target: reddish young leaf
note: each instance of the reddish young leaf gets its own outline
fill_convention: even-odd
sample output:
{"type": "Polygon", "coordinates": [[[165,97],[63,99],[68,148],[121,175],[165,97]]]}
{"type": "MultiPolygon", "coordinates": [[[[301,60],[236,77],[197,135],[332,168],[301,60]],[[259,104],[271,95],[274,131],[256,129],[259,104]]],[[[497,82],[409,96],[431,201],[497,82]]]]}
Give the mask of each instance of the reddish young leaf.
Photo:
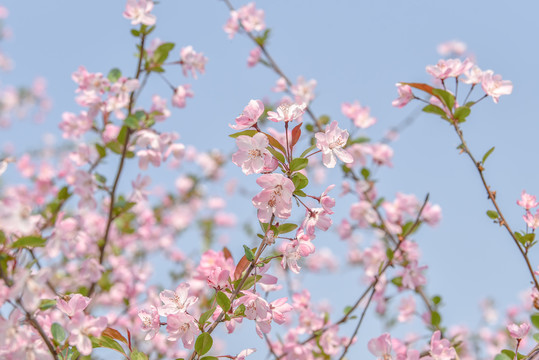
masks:
{"type": "Polygon", "coordinates": [[[245,271],[246,270],[250,263],[247,259],[245,255],[240,259],[240,260],[236,266],[236,268],[234,274],[234,280],[238,280],[241,276],[244,270],[245,271]]]}
{"type": "Polygon", "coordinates": [[[233,257],[230,251],[227,247],[223,247],[223,252],[225,259],[229,259],[229,258],[233,260],[233,257]]]}
{"type": "Polygon", "coordinates": [[[411,87],[424,91],[432,95],[434,94],[432,92],[433,88],[433,87],[429,85],[421,83],[401,83],[401,84],[410,86],[411,87]]]}
{"type": "Polygon", "coordinates": [[[109,327],[108,327],[102,332],[102,336],[105,336],[113,339],[118,340],[126,344],[127,345],[128,343],[126,339],[121,333],[114,329],[109,327]]]}
{"type": "Polygon", "coordinates": [[[278,149],[284,154],[286,154],[286,150],[285,149],[280,142],[270,135],[266,133],[264,133],[268,138],[270,145],[278,149]]]}
{"type": "Polygon", "coordinates": [[[298,141],[301,135],[301,128],[302,124],[300,124],[293,128],[292,133],[292,138],[290,147],[293,148],[298,141]]]}

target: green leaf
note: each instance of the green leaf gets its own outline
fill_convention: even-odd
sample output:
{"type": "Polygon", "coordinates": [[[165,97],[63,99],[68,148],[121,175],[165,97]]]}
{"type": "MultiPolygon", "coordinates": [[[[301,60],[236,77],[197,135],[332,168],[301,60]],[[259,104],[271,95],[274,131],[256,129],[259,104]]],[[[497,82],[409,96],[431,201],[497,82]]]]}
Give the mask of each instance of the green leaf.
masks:
{"type": "Polygon", "coordinates": [[[102,158],[106,156],[106,151],[105,147],[97,143],[96,142],[95,147],[100,157],[101,158],[102,158]]]}
{"type": "Polygon", "coordinates": [[[532,323],[535,328],[539,329],[539,313],[537,312],[530,316],[530,319],[532,323]]]}
{"type": "Polygon", "coordinates": [[[203,326],[210,317],[212,316],[216,309],[216,307],[214,307],[210,309],[202,314],[199,319],[199,324],[203,326]]]}
{"type": "Polygon", "coordinates": [[[245,254],[246,257],[248,261],[253,261],[254,259],[254,255],[252,251],[247,245],[243,245],[244,250],[245,254]]]}
{"type": "Polygon", "coordinates": [[[525,246],[526,246],[532,243],[535,239],[535,233],[529,233],[517,239],[524,245],[525,246]]]}
{"type": "Polygon", "coordinates": [[[401,287],[402,285],[402,277],[400,276],[398,277],[394,277],[396,278],[391,279],[391,282],[398,287],[401,287]]]}
{"type": "Polygon", "coordinates": [[[493,147],[489,149],[484,155],[482,159],[482,164],[484,164],[486,160],[494,150],[496,148],[494,147],[493,147]]]}
{"type": "Polygon", "coordinates": [[[244,304],[240,304],[234,311],[234,316],[245,316],[245,312],[246,308],[244,304]]]}
{"type": "Polygon", "coordinates": [[[442,299],[441,297],[436,295],[437,296],[433,296],[432,298],[432,302],[436,305],[440,304],[442,299]]]}
{"type": "Polygon", "coordinates": [[[68,188],[69,187],[65,186],[64,187],[63,186],[59,192],[58,191],[57,198],[60,200],[67,200],[71,195],[68,190],[68,188]]]}
{"type": "Polygon", "coordinates": [[[171,50],[174,48],[175,44],[173,43],[163,43],[154,51],[153,58],[153,62],[160,64],[164,63],[168,57],[171,50]]]}
{"type": "Polygon", "coordinates": [[[454,95],[453,95],[447,91],[440,89],[433,89],[432,91],[433,95],[434,95],[440,99],[447,107],[450,113],[452,113],[453,106],[455,101],[455,99],[454,95]]]}
{"type": "Polygon", "coordinates": [[[308,159],[304,158],[296,158],[292,160],[290,166],[290,171],[294,172],[297,171],[301,170],[307,167],[308,163],[308,159]]]}
{"type": "Polygon", "coordinates": [[[295,173],[292,177],[292,181],[296,190],[299,190],[305,188],[308,184],[309,183],[308,178],[304,175],[300,173],[295,173]]]}
{"type": "Polygon", "coordinates": [[[140,32],[139,31],[135,29],[131,29],[131,34],[136,37],[139,37],[140,36],[140,32]]]}
{"type": "Polygon", "coordinates": [[[213,344],[213,340],[210,334],[206,332],[204,332],[199,335],[195,343],[195,350],[199,355],[203,355],[207,353],[211,348],[213,344]]]}
{"type": "Polygon", "coordinates": [[[108,337],[96,337],[90,336],[93,348],[97,348],[101,347],[111,349],[119,352],[124,355],[126,355],[124,350],[121,345],[112,339],[108,337]]]}
{"type": "Polygon", "coordinates": [[[492,219],[498,219],[499,217],[499,213],[498,215],[497,211],[492,210],[488,210],[487,212],[487,216],[492,219]]]}
{"type": "Polygon", "coordinates": [[[461,106],[455,110],[454,116],[455,120],[456,118],[460,123],[465,121],[467,117],[471,112],[470,108],[465,106],[461,106]]]}
{"type": "Polygon", "coordinates": [[[202,358],[200,359],[202,360],[220,360],[216,357],[212,356],[206,356],[202,358]]]}
{"type": "Polygon", "coordinates": [[[114,68],[110,70],[107,76],[107,78],[111,83],[115,83],[122,75],[121,71],[117,68],[114,68]]]}
{"type": "Polygon", "coordinates": [[[57,301],[54,299],[42,299],[39,306],[39,309],[44,311],[55,306],[56,306],[57,301]]]}
{"type": "Polygon", "coordinates": [[[345,315],[347,315],[353,310],[352,306],[346,306],[343,311],[345,315]]]}
{"type": "Polygon", "coordinates": [[[255,282],[259,281],[262,277],[261,275],[256,275],[258,276],[252,276],[248,277],[241,289],[242,290],[246,290],[252,288],[255,283],[255,282]]]}
{"type": "Polygon", "coordinates": [[[123,148],[119,141],[112,141],[106,144],[107,149],[108,148],[112,151],[117,154],[122,154],[123,148]]]}
{"type": "Polygon", "coordinates": [[[133,349],[133,350],[131,353],[131,360],[148,360],[148,356],[145,354],[135,349],[133,349]]]}
{"type": "Polygon", "coordinates": [[[363,167],[360,172],[364,179],[367,180],[368,180],[370,176],[370,172],[368,168],[363,167]]]}
{"type": "Polygon", "coordinates": [[[234,133],[229,135],[229,137],[236,138],[243,135],[247,136],[252,137],[259,132],[256,130],[245,130],[240,132],[234,133]]]}
{"type": "Polygon", "coordinates": [[[65,331],[62,326],[58,323],[57,324],[56,322],[51,325],[51,331],[54,340],[61,344],[66,339],[66,335],[65,331]]]}
{"type": "Polygon", "coordinates": [[[300,156],[300,158],[304,158],[309,152],[316,148],[316,145],[312,145],[304,151],[300,156]]]}
{"type": "Polygon", "coordinates": [[[511,357],[510,357],[507,355],[503,353],[496,355],[494,359],[495,360],[512,360],[514,359],[514,355],[511,357]]]}
{"type": "Polygon", "coordinates": [[[447,119],[447,115],[442,109],[437,106],[430,104],[428,105],[426,105],[422,110],[423,112],[430,113],[442,116],[445,119],[447,119]]]}
{"type": "Polygon", "coordinates": [[[38,236],[26,236],[20,238],[11,244],[12,249],[13,248],[34,247],[42,247],[46,244],[46,239],[43,238],[38,236]]]}
{"type": "Polygon", "coordinates": [[[283,164],[285,164],[285,159],[284,155],[280,152],[273,148],[268,146],[266,149],[280,162],[283,164]]]}
{"type": "Polygon", "coordinates": [[[225,313],[230,309],[231,302],[228,296],[224,293],[219,291],[218,293],[217,291],[217,301],[218,305],[222,308],[225,313]]]}
{"type": "Polygon", "coordinates": [[[350,144],[354,144],[365,143],[370,141],[370,138],[364,137],[358,137],[358,138],[351,140],[350,139],[350,144]]]}
{"type": "Polygon", "coordinates": [[[137,130],[139,126],[139,121],[136,116],[132,115],[129,115],[124,121],[124,125],[133,130],[137,130]]]}
{"type": "Polygon", "coordinates": [[[307,196],[306,193],[301,190],[295,190],[293,194],[294,195],[301,197],[305,197],[307,196]]]}
{"type": "Polygon", "coordinates": [[[330,117],[327,115],[321,115],[318,120],[321,124],[326,125],[330,122],[330,117]]]}
{"type": "Polygon", "coordinates": [[[286,223],[278,226],[277,231],[278,229],[278,234],[284,234],[290,232],[294,230],[298,227],[298,225],[291,223],[286,223]]]}
{"type": "MultiPolygon", "coordinates": [[[[118,143],[122,144],[124,143],[127,136],[128,130],[129,129],[125,126],[121,126],[123,127],[121,128],[117,138],[118,143]]],[[[120,154],[121,152],[121,146],[120,148],[120,154]]],[[[106,145],[110,144],[110,142],[106,145]]]]}
{"type": "Polygon", "coordinates": [[[432,311],[431,314],[431,324],[436,327],[438,327],[439,326],[441,322],[441,318],[440,314],[436,311],[432,311]]]}
{"type": "Polygon", "coordinates": [[[388,261],[392,261],[393,257],[394,257],[394,253],[392,249],[391,248],[387,248],[386,253],[386,254],[388,261]]]}
{"type": "MultiPolygon", "coordinates": [[[[505,349],[501,351],[501,355],[502,354],[509,357],[510,359],[514,359],[515,357],[515,353],[511,350],[505,349]]],[[[518,360],[523,359],[528,359],[526,356],[519,353],[516,354],[518,360]]],[[[531,358],[528,360],[532,360],[531,358]]]]}

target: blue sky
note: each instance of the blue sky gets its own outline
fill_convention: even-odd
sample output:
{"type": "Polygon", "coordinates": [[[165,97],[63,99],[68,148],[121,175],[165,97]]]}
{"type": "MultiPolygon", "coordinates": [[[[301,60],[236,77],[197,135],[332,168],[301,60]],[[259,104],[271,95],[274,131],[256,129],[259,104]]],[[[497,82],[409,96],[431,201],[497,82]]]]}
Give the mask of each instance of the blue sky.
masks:
{"type": "MultiPolygon", "coordinates": [[[[399,81],[429,82],[424,66],[437,63],[436,45],[453,38],[464,41],[482,69],[492,69],[514,83],[513,95],[502,97],[497,106],[488,98],[474,109],[463,129],[472,150],[479,156],[495,144],[496,150],[488,160],[486,176],[498,194],[498,199],[515,231],[523,229],[522,212],[515,204],[523,188],[533,194],[539,194],[536,148],[538,129],[536,105],[538,76],[535,70],[539,51],[537,44],[539,3],[531,2],[510,3],[499,1],[362,1],[274,0],[256,2],[266,13],[266,24],[273,30],[268,49],[291,80],[300,75],[318,80],[317,97],[311,108],[317,114],[328,114],[338,121],[346,121],[340,112],[340,103],[356,100],[369,107],[379,122],[365,134],[376,140],[414,110],[415,104],[399,110],[390,106],[397,93],[394,84],[399,81]]],[[[458,140],[451,128],[434,116],[420,115],[394,144],[393,168],[380,171],[379,191],[391,200],[397,191],[416,194],[421,199],[428,191],[432,202],[442,205],[444,219],[436,229],[423,228],[416,239],[423,251],[423,262],[429,265],[429,293],[443,295],[445,305],[442,310],[445,324],[468,323],[471,327],[478,323],[478,303],[484,296],[492,296],[501,307],[518,302],[518,293],[529,286],[528,276],[520,256],[503,229],[492,223],[484,213],[491,207],[471,164],[455,150],[458,140]]],[[[15,70],[0,79],[2,84],[28,84],[37,76],[45,76],[54,106],[45,123],[36,127],[29,121],[16,124],[1,135],[2,142],[12,141],[19,151],[36,147],[45,132],[55,133],[59,142],[61,137],[57,125],[64,111],[79,111],[73,99],[75,86],[69,75],[82,64],[90,71],[106,73],[116,66],[128,75],[134,71],[134,43],[129,22],[121,17],[124,1],[75,2],[67,0],[26,2],[12,0],[1,3],[11,11],[7,22],[15,37],[1,46],[15,62],[15,70]]],[[[221,29],[228,16],[226,6],[220,0],[206,1],[164,1],[154,9],[158,20],[157,37],[177,44],[174,52],[189,44],[209,58],[205,74],[197,80],[185,79],[178,70],[168,79],[179,84],[192,83],[195,94],[185,109],[176,112],[164,128],[178,131],[185,142],[207,149],[216,147],[230,152],[233,148],[228,126],[251,99],[270,95],[277,76],[262,66],[247,70],[246,59],[254,44],[241,35],[230,41],[221,29]]],[[[333,291],[340,291],[339,298],[330,299],[337,309],[353,301],[355,293],[348,289],[359,285],[357,270],[338,284],[330,281],[313,292],[321,299],[333,291]]],[[[372,315],[360,334],[360,344],[381,333],[372,315]]],[[[147,93],[168,91],[164,83],[154,78],[147,93]]],[[[330,247],[337,241],[329,236],[322,243],[330,247]]],[[[358,344],[354,354],[363,354],[365,350],[358,344]]],[[[539,264],[536,249],[530,257],[539,264]]],[[[336,170],[334,181],[340,184],[340,174],[336,170]]],[[[306,285],[316,283],[307,277],[306,285]]],[[[136,176],[134,171],[124,179],[136,176]]]]}

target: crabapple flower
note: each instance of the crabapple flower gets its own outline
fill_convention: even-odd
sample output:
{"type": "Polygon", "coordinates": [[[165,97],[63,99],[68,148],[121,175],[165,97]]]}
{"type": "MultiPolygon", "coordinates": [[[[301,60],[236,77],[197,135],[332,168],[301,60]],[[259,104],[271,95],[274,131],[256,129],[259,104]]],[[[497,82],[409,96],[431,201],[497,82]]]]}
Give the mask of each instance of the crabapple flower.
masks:
{"type": "Polygon", "coordinates": [[[539,227],[539,209],[538,209],[535,214],[536,215],[533,215],[529,212],[525,213],[527,214],[523,216],[523,218],[527,225],[528,226],[533,229],[535,229],[539,227]]]}
{"type": "Polygon", "coordinates": [[[300,103],[309,104],[315,97],[314,90],[317,84],[316,80],[312,79],[307,82],[302,76],[299,76],[296,84],[292,85],[291,91],[295,98],[296,103],[300,103]]]}
{"type": "Polygon", "coordinates": [[[399,97],[392,102],[392,106],[399,108],[401,108],[408,104],[410,101],[414,99],[414,95],[413,95],[411,87],[408,85],[404,85],[400,83],[396,84],[399,95],[399,97]]]}
{"type": "Polygon", "coordinates": [[[237,10],[237,15],[243,27],[247,32],[258,31],[262,31],[265,29],[264,14],[264,10],[255,8],[255,3],[251,2],[237,10]]]}
{"type": "Polygon", "coordinates": [[[330,191],[335,187],[335,183],[327,187],[320,197],[320,203],[327,214],[333,214],[332,208],[335,206],[335,199],[328,196],[329,191],[330,191]]]}
{"type": "Polygon", "coordinates": [[[482,81],[483,71],[476,65],[474,65],[474,66],[464,73],[465,78],[462,79],[462,82],[468,84],[478,84],[482,81]]]}
{"type": "Polygon", "coordinates": [[[314,208],[306,210],[306,216],[302,224],[306,234],[312,236],[314,235],[315,231],[315,227],[323,231],[327,231],[332,224],[332,219],[326,215],[330,215],[322,208],[314,208]]]}
{"type": "Polygon", "coordinates": [[[69,300],[67,301],[61,298],[58,299],[57,304],[58,309],[60,310],[68,316],[72,317],[76,314],[81,312],[87,307],[91,300],[91,299],[80,294],[73,294],[69,300]]]}
{"type": "Polygon", "coordinates": [[[244,135],[240,136],[235,140],[239,150],[232,155],[232,162],[243,169],[241,170],[247,175],[255,173],[260,173],[264,168],[266,163],[271,160],[272,156],[266,148],[269,146],[269,141],[266,135],[262,133],[257,133],[252,137],[244,135]]]}
{"type": "Polygon", "coordinates": [[[482,88],[488,96],[491,96],[494,102],[498,103],[500,95],[508,95],[512,93],[513,86],[510,80],[502,80],[501,75],[494,75],[493,70],[486,70],[483,74],[481,84],[482,88]]]}
{"type": "Polygon", "coordinates": [[[521,196],[521,200],[517,200],[517,205],[521,206],[522,207],[528,211],[532,208],[536,207],[539,203],[536,200],[536,196],[528,194],[525,190],[523,190],[521,196]]]}
{"type": "Polygon", "coordinates": [[[95,318],[84,314],[83,312],[79,312],[68,322],[66,330],[71,334],[68,339],[68,343],[73,346],[76,346],[81,355],[89,355],[92,351],[92,344],[89,335],[96,337],[100,336],[107,326],[107,319],[104,317],[95,318]]]}
{"type": "Polygon", "coordinates": [[[465,52],[467,47],[465,43],[457,40],[452,40],[440,44],[438,45],[437,50],[438,54],[442,56],[446,56],[451,55],[453,54],[457,56],[461,56],[465,52]]]}
{"type": "Polygon", "coordinates": [[[279,250],[283,255],[281,262],[281,265],[284,270],[288,266],[292,272],[298,274],[301,269],[297,263],[298,260],[311,254],[315,252],[315,247],[310,241],[306,240],[299,240],[299,239],[283,243],[280,247],[279,250]]]}
{"type": "Polygon", "coordinates": [[[467,58],[467,59],[462,62],[458,59],[439,60],[436,65],[430,65],[426,67],[426,71],[431,75],[437,79],[443,80],[450,77],[458,77],[467,71],[473,66],[473,62],[467,58]]]}
{"type": "Polygon", "coordinates": [[[316,133],[315,136],[317,141],[316,145],[322,152],[322,160],[324,165],[328,168],[334,168],[336,164],[336,157],[346,163],[352,163],[353,159],[352,155],[343,149],[347,142],[349,135],[347,130],[341,130],[338,126],[338,122],[334,121],[326,128],[324,133],[320,132],[316,133]]]}
{"type": "Polygon", "coordinates": [[[360,128],[365,129],[375,124],[376,122],[376,118],[370,116],[370,109],[367,107],[362,107],[356,99],[353,104],[347,103],[343,103],[341,106],[341,110],[343,114],[354,122],[354,125],[360,128]]]}
{"type": "Polygon", "coordinates": [[[184,84],[186,85],[181,85],[176,88],[173,95],[172,100],[172,105],[177,107],[180,108],[184,108],[186,104],[186,98],[188,97],[193,98],[194,94],[191,89],[191,85],[189,84],[184,84]]]}
{"type": "Polygon", "coordinates": [[[294,104],[287,103],[283,103],[277,108],[277,112],[268,111],[267,116],[270,121],[278,122],[282,121],[287,122],[300,118],[303,114],[306,108],[306,103],[298,104],[294,103],[294,104]]]}
{"type": "Polygon", "coordinates": [[[292,181],[280,174],[265,174],[258,178],[256,183],[264,189],[252,199],[252,203],[258,210],[257,216],[260,221],[264,223],[269,223],[271,218],[272,214],[282,219],[287,219],[291,214],[291,202],[292,194],[295,190],[295,187],[292,181]]]}
{"type": "Polygon", "coordinates": [[[190,349],[194,346],[195,338],[200,332],[200,331],[194,317],[184,312],[180,312],[180,313],[168,315],[167,318],[167,325],[166,329],[169,334],[168,340],[175,341],[181,338],[183,344],[186,349],[190,349]]]}
{"type": "Polygon", "coordinates": [[[242,130],[250,127],[255,125],[260,117],[264,111],[264,106],[261,100],[250,100],[249,104],[245,107],[242,114],[235,119],[236,123],[235,125],[228,124],[230,127],[236,130],[242,130]]]}
{"type": "Polygon", "coordinates": [[[250,51],[249,56],[247,60],[247,63],[248,67],[254,67],[259,61],[261,57],[261,51],[260,47],[257,47],[250,51]]]}
{"type": "Polygon", "coordinates": [[[530,329],[530,325],[525,322],[519,325],[513,323],[507,326],[507,330],[508,330],[511,337],[518,340],[523,339],[528,333],[530,329]]]}
{"type": "Polygon", "coordinates": [[[208,60],[202,53],[195,52],[192,46],[188,46],[181,49],[180,54],[180,62],[184,76],[187,76],[188,72],[190,71],[195,80],[197,77],[196,71],[201,72],[199,73],[204,74],[205,70],[205,65],[208,60]]]}
{"type": "Polygon", "coordinates": [[[368,343],[368,348],[371,353],[381,359],[391,358],[391,348],[392,346],[391,341],[391,337],[389,333],[385,333],[380,336],[376,338],[371,339],[368,343]]]}
{"type": "Polygon", "coordinates": [[[431,338],[431,343],[430,356],[422,357],[421,360],[451,360],[456,358],[457,354],[455,350],[447,339],[441,339],[441,332],[438,330],[434,332],[431,338]]]}
{"type": "Polygon", "coordinates": [[[149,331],[146,335],[145,340],[149,340],[155,337],[159,330],[160,326],[160,320],[157,308],[155,306],[151,306],[149,311],[145,309],[138,311],[138,315],[142,323],[142,331],[149,331]]]}
{"type": "Polygon", "coordinates": [[[402,299],[399,308],[398,322],[405,322],[409,320],[413,315],[414,314],[416,305],[415,300],[413,296],[409,296],[411,297],[404,298],[402,299]]]}
{"type": "Polygon", "coordinates": [[[246,357],[255,352],[256,352],[256,349],[254,348],[250,348],[243,350],[233,359],[236,360],[245,360],[246,357]]]}
{"type": "Polygon", "coordinates": [[[164,305],[159,307],[159,315],[163,316],[167,316],[171,314],[181,313],[186,312],[187,308],[197,302],[199,298],[192,296],[188,296],[189,291],[189,287],[190,287],[188,283],[182,283],[177,287],[176,291],[166,290],[162,291],[159,296],[164,305]]]}
{"type": "Polygon", "coordinates": [[[234,307],[237,307],[242,304],[245,305],[245,316],[250,320],[254,320],[261,321],[267,319],[271,313],[270,306],[266,300],[265,300],[257,294],[249,290],[245,290],[242,297],[234,301],[234,307]]]}
{"type": "Polygon", "coordinates": [[[131,25],[143,24],[149,26],[155,25],[156,19],[155,15],[150,14],[154,6],[153,0],[128,0],[126,6],[125,10],[123,14],[124,17],[131,20],[131,25]]]}

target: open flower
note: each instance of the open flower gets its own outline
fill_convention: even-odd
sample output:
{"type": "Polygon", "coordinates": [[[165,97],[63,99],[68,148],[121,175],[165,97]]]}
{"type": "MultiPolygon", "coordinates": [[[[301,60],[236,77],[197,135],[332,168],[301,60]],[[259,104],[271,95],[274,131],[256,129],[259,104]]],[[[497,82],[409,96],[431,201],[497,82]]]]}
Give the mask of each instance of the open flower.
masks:
{"type": "Polygon", "coordinates": [[[336,163],[336,157],[346,163],[352,163],[353,159],[352,155],[342,148],[346,145],[349,135],[347,130],[341,130],[338,126],[338,122],[334,121],[326,128],[325,133],[320,132],[315,134],[317,142],[316,145],[322,152],[322,160],[324,165],[329,168],[335,167],[336,163]]]}
{"type": "Polygon", "coordinates": [[[306,108],[306,104],[302,103],[303,104],[294,104],[284,103],[277,108],[277,112],[268,111],[268,120],[275,121],[273,122],[278,122],[282,121],[287,122],[297,119],[302,116],[306,108]]]}

